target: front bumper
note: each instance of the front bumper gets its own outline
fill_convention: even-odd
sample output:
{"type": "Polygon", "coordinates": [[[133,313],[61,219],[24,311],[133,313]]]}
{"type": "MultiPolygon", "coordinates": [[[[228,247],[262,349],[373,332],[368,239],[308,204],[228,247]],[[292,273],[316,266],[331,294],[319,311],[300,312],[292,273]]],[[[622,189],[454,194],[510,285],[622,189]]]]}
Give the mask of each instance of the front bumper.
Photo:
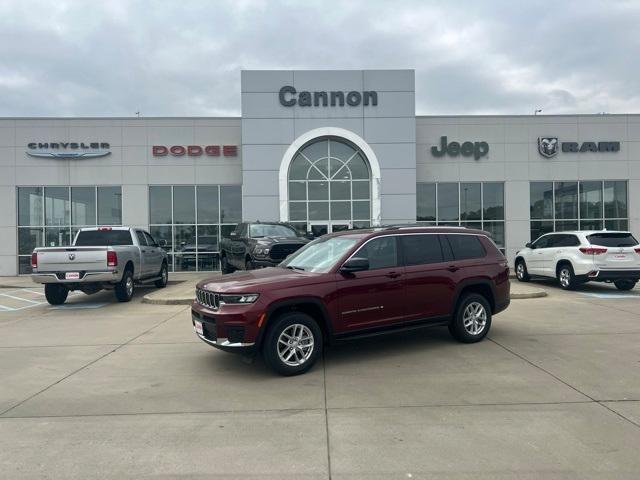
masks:
{"type": "Polygon", "coordinates": [[[257,317],[248,312],[240,313],[222,313],[211,311],[196,302],[192,306],[192,325],[194,328],[194,332],[199,339],[211,346],[225,351],[239,353],[251,353],[256,349],[257,321],[257,317]],[[203,333],[201,334],[195,330],[195,321],[202,323],[203,327],[203,333]]]}
{"type": "Polygon", "coordinates": [[[594,281],[603,281],[628,280],[640,280],[640,270],[605,270],[601,269],[599,270],[595,270],[586,275],[587,280],[594,281]]]}
{"type": "Polygon", "coordinates": [[[58,284],[77,284],[100,283],[115,283],[121,280],[120,279],[121,271],[108,271],[86,272],[80,272],[80,278],[68,280],[64,278],[64,272],[36,272],[31,275],[33,282],[41,284],[57,283],[58,284]]]}

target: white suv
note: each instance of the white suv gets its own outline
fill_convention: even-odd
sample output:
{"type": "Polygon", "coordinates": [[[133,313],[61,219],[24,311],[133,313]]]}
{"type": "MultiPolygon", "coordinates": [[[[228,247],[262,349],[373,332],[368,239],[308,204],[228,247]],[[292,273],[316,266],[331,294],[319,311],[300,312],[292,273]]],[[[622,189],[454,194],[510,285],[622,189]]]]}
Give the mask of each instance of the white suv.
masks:
{"type": "Polygon", "coordinates": [[[614,283],[619,290],[631,290],[640,278],[640,245],[630,232],[605,231],[574,231],[551,233],[543,235],[531,243],[526,243],[526,248],[517,252],[515,260],[515,267],[517,280],[527,282],[531,276],[539,276],[557,278],[562,289],[571,289],[581,282],[593,281],[614,283]]]}

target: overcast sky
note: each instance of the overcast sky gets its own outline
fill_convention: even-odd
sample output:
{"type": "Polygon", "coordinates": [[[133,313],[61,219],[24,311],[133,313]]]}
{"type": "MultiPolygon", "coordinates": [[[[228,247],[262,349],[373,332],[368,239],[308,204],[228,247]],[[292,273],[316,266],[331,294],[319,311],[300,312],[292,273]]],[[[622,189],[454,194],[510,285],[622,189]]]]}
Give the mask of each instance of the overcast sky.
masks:
{"type": "Polygon", "coordinates": [[[413,68],[416,72],[416,114],[530,114],[538,107],[545,113],[640,113],[640,1],[438,1],[262,1],[258,0],[204,1],[136,1],[118,0],[64,1],[0,0],[0,116],[132,116],[139,110],[143,116],[240,116],[240,69],[357,69],[413,68]]]}

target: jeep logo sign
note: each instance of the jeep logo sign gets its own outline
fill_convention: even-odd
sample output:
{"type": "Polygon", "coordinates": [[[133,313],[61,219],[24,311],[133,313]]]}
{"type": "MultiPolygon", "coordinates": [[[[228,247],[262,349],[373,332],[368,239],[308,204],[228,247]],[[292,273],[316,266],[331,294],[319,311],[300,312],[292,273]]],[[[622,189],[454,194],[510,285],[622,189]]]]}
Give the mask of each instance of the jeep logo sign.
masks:
{"type": "Polygon", "coordinates": [[[322,107],[333,106],[338,106],[343,107],[345,103],[349,106],[355,107],[362,104],[365,106],[377,106],[378,102],[378,95],[376,91],[365,91],[361,92],[355,91],[351,91],[346,93],[342,91],[315,91],[317,92],[302,91],[298,92],[293,86],[283,86],[279,92],[279,101],[282,106],[289,107],[297,105],[301,107],[322,106],[322,107]]]}
{"type": "Polygon", "coordinates": [[[461,143],[454,141],[447,144],[447,136],[441,136],[441,142],[440,149],[436,146],[431,146],[431,154],[436,157],[441,157],[447,154],[454,157],[460,155],[467,157],[473,156],[475,160],[477,160],[486,155],[489,151],[489,144],[485,141],[474,141],[476,142],[466,141],[461,144],[461,143]]]}

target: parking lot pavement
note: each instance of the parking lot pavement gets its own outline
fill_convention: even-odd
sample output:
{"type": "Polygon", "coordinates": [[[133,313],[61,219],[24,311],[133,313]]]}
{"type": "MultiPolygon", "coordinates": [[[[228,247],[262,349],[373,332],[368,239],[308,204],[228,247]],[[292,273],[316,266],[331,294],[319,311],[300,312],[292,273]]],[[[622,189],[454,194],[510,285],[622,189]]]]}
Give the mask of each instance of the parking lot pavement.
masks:
{"type": "Polygon", "coordinates": [[[550,283],[541,283],[548,297],[513,301],[508,310],[495,317],[489,338],[479,344],[463,345],[451,340],[446,330],[441,328],[334,345],[325,352],[325,359],[306,375],[290,378],[276,377],[259,361],[249,365],[237,357],[212,349],[193,336],[189,307],[142,304],[143,288],[128,305],[115,302],[110,291],[71,299],[73,304],[103,303],[96,309],[53,309],[44,304],[18,311],[0,311],[0,463],[5,478],[139,478],[146,475],[195,478],[323,478],[572,479],[636,479],[640,466],[640,294],[639,288],[623,296],[607,285],[584,285],[574,292],[564,292],[550,283]]]}

